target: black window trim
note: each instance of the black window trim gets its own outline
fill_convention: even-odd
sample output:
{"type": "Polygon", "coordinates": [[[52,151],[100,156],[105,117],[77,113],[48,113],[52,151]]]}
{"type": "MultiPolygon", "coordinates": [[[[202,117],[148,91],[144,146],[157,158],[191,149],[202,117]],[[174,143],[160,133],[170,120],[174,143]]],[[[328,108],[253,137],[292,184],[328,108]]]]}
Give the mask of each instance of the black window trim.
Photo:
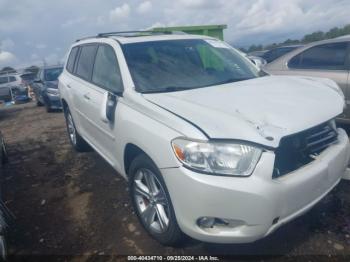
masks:
{"type": "Polygon", "coordinates": [[[107,91],[119,96],[124,92],[124,85],[122,77],[122,74],[120,68],[118,59],[114,49],[110,44],[104,43],[97,43],[98,45],[95,56],[93,65],[91,79],[90,83],[91,83],[96,86],[107,91]],[[113,91],[115,90],[109,90],[111,89],[102,86],[92,81],[92,76],[94,71],[96,59],[97,54],[98,50],[99,47],[105,45],[103,46],[108,46],[112,48],[117,64],[119,69],[121,81],[121,91],[119,92],[113,91]]]}
{"type": "Polygon", "coordinates": [[[341,41],[337,42],[333,42],[318,44],[314,45],[304,49],[298,53],[293,56],[289,58],[286,64],[288,69],[291,70],[308,70],[312,71],[316,70],[323,71],[349,71],[350,69],[350,41],[341,41]],[[346,50],[345,53],[345,58],[344,67],[341,69],[335,69],[315,68],[298,68],[290,67],[289,65],[291,60],[297,56],[310,49],[314,47],[323,45],[332,44],[343,43],[346,42],[347,44],[346,50]]]}
{"type": "Polygon", "coordinates": [[[90,83],[93,83],[91,82],[92,74],[93,70],[96,56],[99,43],[85,43],[87,44],[83,44],[79,45],[79,48],[74,65],[74,69],[72,74],[80,79],[81,79],[90,83]],[[90,79],[87,79],[83,77],[78,75],[77,72],[77,68],[81,53],[82,47],[84,47],[85,46],[96,46],[96,48],[93,60],[93,64],[92,71],[90,77],[90,79]]]}

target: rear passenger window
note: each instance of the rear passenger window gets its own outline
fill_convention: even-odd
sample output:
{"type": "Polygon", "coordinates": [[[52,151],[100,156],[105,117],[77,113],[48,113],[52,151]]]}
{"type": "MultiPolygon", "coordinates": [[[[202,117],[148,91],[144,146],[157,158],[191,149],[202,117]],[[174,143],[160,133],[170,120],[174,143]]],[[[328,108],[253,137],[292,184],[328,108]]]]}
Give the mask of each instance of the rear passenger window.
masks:
{"type": "Polygon", "coordinates": [[[78,51],[78,47],[73,47],[71,51],[67,62],[67,66],[66,67],[69,72],[72,73],[73,71],[75,59],[78,51]]]}
{"type": "Polygon", "coordinates": [[[81,50],[77,66],[77,69],[76,74],[80,77],[88,81],[92,80],[91,79],[92,72],[97,46],[95,45],[85,45],[81,47],[81,50]]]}
{"type": "Polygon", "coordinates": [[[291,59],[288,64],[289,68],[304,69],[313,69],[336,70],[341,70],[345,69],[345,65],[347,46],[346,41],[341,43],[333,43],[320,45],[312,47],[299,54],[291,59]]]}
{"type": "Polygon", "coordinates": [[[0,84],[4,84],[8,82],[8,78],[6,77],[0,77],[0,84]]]}
{"type": "Polygon", "coordinates": [[[100,45],[97,52],[93,71],[92,82],[101,87],[113,92],[122,92],[123,90],[122,81],[119,67],[115,53],[112,47],[107,45],[100,45]]]}

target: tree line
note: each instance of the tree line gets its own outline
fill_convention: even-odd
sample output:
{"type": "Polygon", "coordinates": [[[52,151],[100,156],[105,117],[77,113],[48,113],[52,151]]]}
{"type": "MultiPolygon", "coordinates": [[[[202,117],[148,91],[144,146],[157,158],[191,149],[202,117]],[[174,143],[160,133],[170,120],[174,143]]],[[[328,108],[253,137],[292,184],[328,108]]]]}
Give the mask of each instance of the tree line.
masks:
{"type": "Polygon", "coordinates": [[[242,51],[247,53],[255,51],[265,50],[269,50],[276,47],[288,45],[303,44],[328,39],[350,34],[350,24],[340,27],[342,28],[335,27],[326,32],[321,31],[317,31],[306,35],[302,38],[300,40],[296,39],[288,39],[283,42],[279,43],[274,43],[266,45],[262,45],[262,44],[257,45],[253,44],[248,48],[240,48],[242,51]]]}

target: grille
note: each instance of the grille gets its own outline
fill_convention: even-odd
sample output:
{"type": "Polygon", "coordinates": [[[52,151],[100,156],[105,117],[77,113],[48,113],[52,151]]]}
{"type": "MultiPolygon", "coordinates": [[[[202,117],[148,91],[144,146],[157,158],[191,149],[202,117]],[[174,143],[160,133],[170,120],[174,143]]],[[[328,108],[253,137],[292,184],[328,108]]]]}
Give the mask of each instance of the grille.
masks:
{"type": "Polygon", "coordinates": [[[299,133],[282,138],[279,147],[275,151],[275,160],[273,178],[277,178],[295,170],[313,161],[315,157],[331,145],[338,141],[338,134],[336,130],[332,125],[330,121],[299,133]]]}

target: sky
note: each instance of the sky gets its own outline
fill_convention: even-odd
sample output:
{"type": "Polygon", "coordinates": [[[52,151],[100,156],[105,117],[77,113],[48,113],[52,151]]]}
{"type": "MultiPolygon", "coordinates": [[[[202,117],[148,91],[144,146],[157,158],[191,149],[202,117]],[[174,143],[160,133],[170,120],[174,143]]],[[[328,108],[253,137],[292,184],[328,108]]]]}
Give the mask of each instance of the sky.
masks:
{"type": "Polygon", "coordinates": [[[344,0],[143,0],[139,1],[107,0],[0,0],[0,68],[6,66],[25,67],[33,64],[42,65],[44,60],[47,64],[55,64],[63,60],[70,45],[77,39],[81,37],[95,35],[101,32],[148,29],[152,27],[159,26],[199,25],[208,24],[227,24],[228,28],[224,32],[225,41],[237,47],[246,47],[252,44],[265,44],[282,41],[288,38],[297,39],[308,33],[319,30],[328,30],[335,26],[343,26],[349,22],[350,0],[344,0]]]}

